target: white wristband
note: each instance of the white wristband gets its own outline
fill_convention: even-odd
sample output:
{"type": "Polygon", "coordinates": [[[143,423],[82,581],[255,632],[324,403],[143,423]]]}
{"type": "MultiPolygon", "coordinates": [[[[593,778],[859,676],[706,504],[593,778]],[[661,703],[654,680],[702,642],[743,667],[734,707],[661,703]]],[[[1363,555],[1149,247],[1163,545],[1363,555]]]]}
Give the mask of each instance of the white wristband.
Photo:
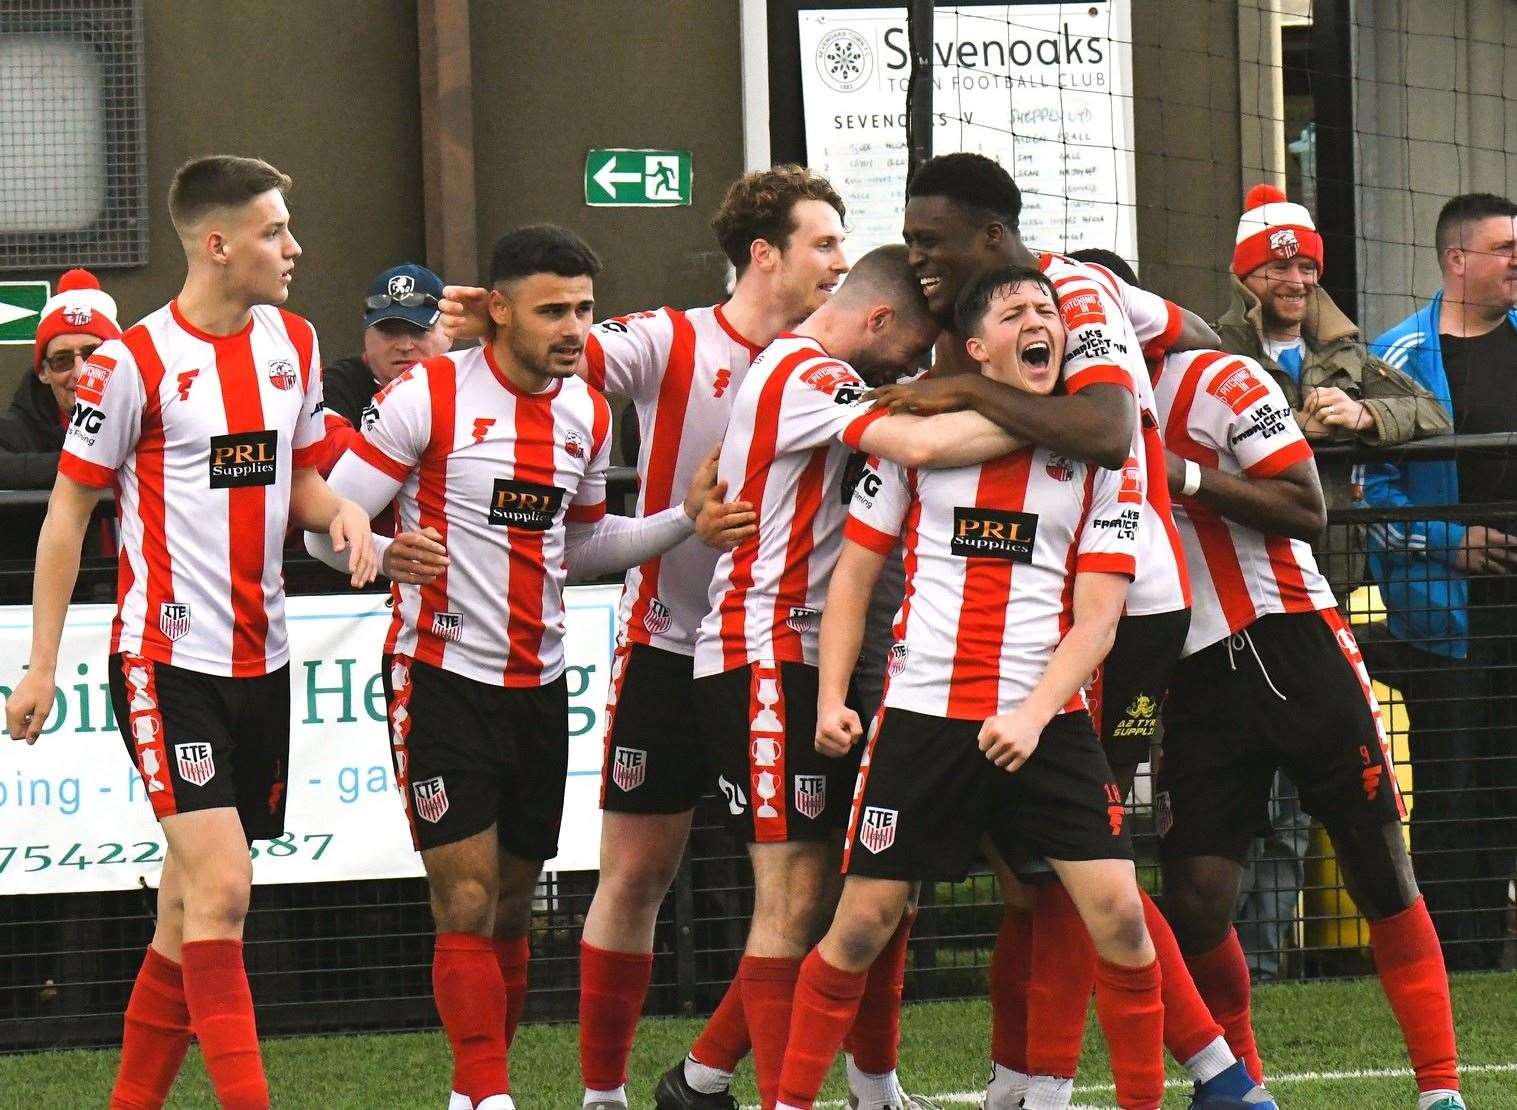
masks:
{"type": "Polygon", "coordinates": [[[1184,476],[1180,495],[1189,497],[1195,495],[1200,488],[1202,479],[1201,467],[1194,460],[1184,460],[1184,476]]]}

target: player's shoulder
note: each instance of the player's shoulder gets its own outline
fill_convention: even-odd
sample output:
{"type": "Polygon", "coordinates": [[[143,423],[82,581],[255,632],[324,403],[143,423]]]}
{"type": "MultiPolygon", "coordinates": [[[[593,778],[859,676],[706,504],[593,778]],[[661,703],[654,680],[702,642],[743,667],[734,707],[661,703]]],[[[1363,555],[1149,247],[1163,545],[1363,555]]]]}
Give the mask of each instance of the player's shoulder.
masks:
{"type": "Polygon", "coordinates": [[[679,318],[687,314],[668,306],[663,306],[656,308],[636,311],[606,318],[593,325],[591,332],[600,337],[612,336],[641,335],[656,339],[667,339],[671,337],[679,318]]]}
{"type": "Polygon", "coordinates": [[[1172,354],[1165,359],[1163,373],[1172,376],[1177,389],[1209,400],[1239,415],[1261,401],[1276,395],[1284,397],[1271,377],[1255,359],[1245,355],[1212,350],[1194,350],[1172,354]]]}

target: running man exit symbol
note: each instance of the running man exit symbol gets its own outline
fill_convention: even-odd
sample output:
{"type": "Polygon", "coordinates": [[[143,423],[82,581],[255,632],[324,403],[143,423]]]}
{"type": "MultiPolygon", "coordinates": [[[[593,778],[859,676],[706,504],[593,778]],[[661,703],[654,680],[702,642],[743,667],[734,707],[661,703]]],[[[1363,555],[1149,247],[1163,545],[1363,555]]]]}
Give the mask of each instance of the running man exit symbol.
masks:
{"type": "Polygon", "coordinates": [[[589,151],[585,166],[585,201],[589,206],[634,206],[665,207],[690,205],[692,198],[692,157],[689,151],[630,149],[602,149],[589,151]]]}

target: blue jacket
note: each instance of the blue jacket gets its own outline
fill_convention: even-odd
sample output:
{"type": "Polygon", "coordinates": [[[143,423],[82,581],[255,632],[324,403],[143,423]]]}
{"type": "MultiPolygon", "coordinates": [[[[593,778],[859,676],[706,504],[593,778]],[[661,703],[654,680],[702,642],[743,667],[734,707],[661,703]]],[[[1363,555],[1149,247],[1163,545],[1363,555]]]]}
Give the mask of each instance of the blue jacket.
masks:
{"type": "MultiPolygon", "coordinates": [[[[1468,581],[1452,564],[1452,555],[1464,544],[1465,526],[1452,520],[1388,521],[1368,527],[1369,569],[1381,590],[1392,635],[1426,651],[1462,660],[1468,653],[1468,581]]],[[[1439,324],[1443,292],[1437,293],[1428,304],[1371,342],[1369,349],[1419,382],[1453,415],[1448,382],[1441,351],[1439,324]]],[[[1450,506],[1459,504],[1457,464],[1452,460],[1373,463],[1365,469],[1364,504],[1374,507],[1450,506]]],[[[1508,314],[1508,325],[1517,330],[1516,308],[1508,314]]]]}

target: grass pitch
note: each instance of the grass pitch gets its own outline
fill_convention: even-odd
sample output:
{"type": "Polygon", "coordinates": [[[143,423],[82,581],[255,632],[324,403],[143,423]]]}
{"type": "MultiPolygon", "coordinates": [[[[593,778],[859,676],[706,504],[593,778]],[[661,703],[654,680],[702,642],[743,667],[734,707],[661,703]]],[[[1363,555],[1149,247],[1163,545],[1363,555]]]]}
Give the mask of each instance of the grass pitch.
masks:
{"type": "MultiPolygon", "coordinates": [[[[1260,987],[1255,991],[1254,1022],[1273,1090],[1285,1110],[1413,1110],[1416,1099],[1396,1026],[1376,982],[1372,980],[1260,987]]],[[[263,1046],[275,1106],[281,1110],[443,1110],[451,1070],[446,1043],[440,1033],[278,1039],[263,1046]]],[[[985,1000],[907,1005],[903,1019],[901,1074],[909,1087],[953,1106],[977,1105],[987,1068],[989,1013],[985,1000]]],[[[1517,1110],[1517,973],[1456,976],[1453,986],[1466,1098],[1472,1110],[1517,1110]]],[[[84,1050],[0,1057],[0,1108],[19,1110],[102,1106],[111,1085],[117,1052],[84,1050]]],[[[580,1105],[575,1025],[531,1025],[522,1027],[512,1053],[513,1086],[521,1110],[572,1110],[580,1105]]],[[[651,1107],[651,1089],[660,1073],[681,1057],[700,1026],[695,1020],[651,1019],[643,1021],[632,1060],[629,1091],[633,1108],[651,1107]]],[[[1108,1062],[1092,1019],[1076,1088],[1077,1105],[1113,1106],[1108,1062]]],[[[175,1110],[215,1107],[198,1053],[193,1050],[168,1105],[175,1110]]],[[[737,1075],[737,1094],[746,1105],[755,1102],[751,1071],[745,1063],[737,1075]]],[[[1165,1108],[1186,1106],[1189,1085],[1175,1083],[1165,1108]]],[[[845,1093],[836,1067],[822,1098],[837,1100],[845,1093]]]]}

